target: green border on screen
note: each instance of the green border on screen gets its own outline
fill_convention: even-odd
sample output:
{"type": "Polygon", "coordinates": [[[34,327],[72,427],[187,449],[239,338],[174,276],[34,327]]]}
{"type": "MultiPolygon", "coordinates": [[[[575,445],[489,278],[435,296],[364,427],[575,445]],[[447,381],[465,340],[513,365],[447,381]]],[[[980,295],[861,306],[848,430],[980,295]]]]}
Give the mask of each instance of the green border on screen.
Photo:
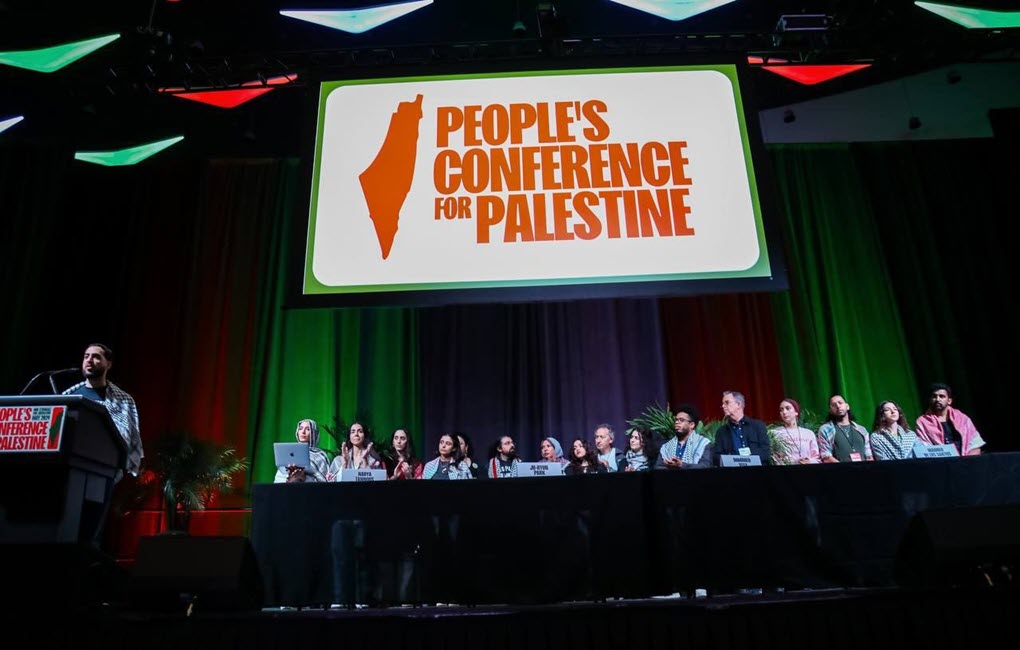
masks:
{"type": "Polygon", "coordinates": [[[312,189],[305,252],[304,295],[383,293],[391,292],[518,287],[541,287],[573,285],[771,277],[771,270],[752,156],[736,66],[732,64],[713,65],[661,66],[532,71],[519,71],[500,73],[484,73],[357,79],[323,82],[320,87],[314,158],[312,174],[312,189]],[[312,267],[314,256],[314,241],[325,107],[327,98],[333,90],[345,86],[434,81],[528,77],[660,72],[674,71],[717,71],[730,80],[734,95],[758,238],[759,256],[755,263],[745,270],[718,272],[571,278],[550,278],[527,280],[499,280],[464,282],[444,282],[342,286],[323,285],[314,275],[312,267]]]}

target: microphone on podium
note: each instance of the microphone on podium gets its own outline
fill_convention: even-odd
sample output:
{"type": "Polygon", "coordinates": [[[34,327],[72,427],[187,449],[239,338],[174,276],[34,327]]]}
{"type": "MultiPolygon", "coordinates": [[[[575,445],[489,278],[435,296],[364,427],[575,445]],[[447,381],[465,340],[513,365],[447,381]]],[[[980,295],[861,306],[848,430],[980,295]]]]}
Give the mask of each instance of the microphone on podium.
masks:
{"type": "Polygon", "coordinates": [[[59,393],[53,380],[54,376],[80,371],[80,367],[72,367],[55,370],[48,370],[40,372],[30,379],[19,394],[20,395],[24,395],[33,384],[42,377],[49,377],[50,381],[50,385],[54,394],[59,393]]]}

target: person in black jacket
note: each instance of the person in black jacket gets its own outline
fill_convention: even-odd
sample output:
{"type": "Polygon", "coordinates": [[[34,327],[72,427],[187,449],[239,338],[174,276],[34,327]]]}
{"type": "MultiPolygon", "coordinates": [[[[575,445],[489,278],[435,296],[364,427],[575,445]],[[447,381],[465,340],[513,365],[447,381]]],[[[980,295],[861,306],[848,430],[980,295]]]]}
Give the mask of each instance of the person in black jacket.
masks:
{"type": "Polygon", "coordinates": [[[714,449],[717,458],[723,455],[757,455],[761,460],[762,465],[769,465],[771,456],[769,438],[765,425],[762,421],[746,417],[744,411],[746,402],[744,395],[736,391],[728,390],[723,392],[722,407],[724,421],[717,431],[715,436],[714,449]]]}

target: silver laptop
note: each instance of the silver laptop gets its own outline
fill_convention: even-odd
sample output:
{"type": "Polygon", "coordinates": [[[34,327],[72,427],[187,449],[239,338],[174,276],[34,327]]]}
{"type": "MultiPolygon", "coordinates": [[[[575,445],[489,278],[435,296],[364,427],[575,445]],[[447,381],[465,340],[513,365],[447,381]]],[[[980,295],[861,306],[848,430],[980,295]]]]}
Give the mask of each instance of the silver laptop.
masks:
{"type": "Polygon", "coordinates": [[[275,462],[278,468],[285,468],[291,465],[309,469],[309,444],[300,442],[278,442],[274,444],[274,450],[275,462]]]}

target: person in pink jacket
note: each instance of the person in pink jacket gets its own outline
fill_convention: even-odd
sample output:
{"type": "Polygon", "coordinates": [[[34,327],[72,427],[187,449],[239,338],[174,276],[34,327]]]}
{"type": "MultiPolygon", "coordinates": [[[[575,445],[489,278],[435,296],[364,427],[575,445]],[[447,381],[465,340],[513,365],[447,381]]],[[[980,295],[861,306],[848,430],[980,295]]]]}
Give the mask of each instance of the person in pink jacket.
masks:
{"type": "Polygon", "coordinates": [[[935,383],[930,387],[929,405],[927,411],[916,420],[916,433],[924,444],[932,445],[953,444],[961,455],[979,455],[985,442],[969,417],[961,411],[952,407],[952,389],[944,383],[935,383]]]}

